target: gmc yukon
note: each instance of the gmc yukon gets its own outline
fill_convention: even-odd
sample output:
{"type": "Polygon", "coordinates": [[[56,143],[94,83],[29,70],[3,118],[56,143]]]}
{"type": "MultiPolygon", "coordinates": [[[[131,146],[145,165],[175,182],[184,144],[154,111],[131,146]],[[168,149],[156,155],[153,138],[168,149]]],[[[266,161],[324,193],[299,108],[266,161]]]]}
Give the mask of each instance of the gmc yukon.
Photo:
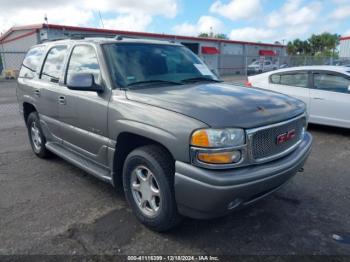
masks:
{"type": "Polygon", "coordinates": [[[222,216],[230,212],[250,205],[277,190],[302,168],[311,150],[312,137],[307,131],[307,115],[304,102],[281,94],[223,83],[196,55],[182,45],[172,42],[119,38],[88,38],[77,40],[71,39],[49,42],[31,47],[23,62],[18,80],[17,97],[26,125],[32,149],[38,157],[45,158],[54,153],[96,177],[124,190],[128,202],[137,218],[144,224],[154,230],[161,231],[167,230],[177,225],[183,216],[201,219],[222,216]]]}

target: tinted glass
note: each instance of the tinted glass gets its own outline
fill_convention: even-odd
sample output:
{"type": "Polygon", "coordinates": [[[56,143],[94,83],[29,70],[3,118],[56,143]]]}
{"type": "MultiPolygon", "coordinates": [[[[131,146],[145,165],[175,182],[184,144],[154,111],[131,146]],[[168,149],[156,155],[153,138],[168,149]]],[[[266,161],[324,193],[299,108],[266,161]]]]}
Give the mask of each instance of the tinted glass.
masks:
{"type": "Polygon", "coordinates": [[[58,82],[61,75],[64,63],[65,58],[67,54],[67,47],[65,46],[58,46],[51,48],[46,58],[42,72],[41,77],[41,78],[52,82],[58,82]]]}
{"type": "Polygon", "coordinates": [[[67,75],[67,79],[69,79],[72,74],[77,73],[88,73],[93,74],[96,82],[100,81],[99,80],[100,74],[100,69],[98,61],[95,50],[92,46],[88,46],[83,45],[74,47],[69,63],[67,75]]]}
{"type": "Polygon", "coordinates": [[[113,80],[120,86],[124,87],[137,82],[156,80],[180,82],[185,79],[205,76],[205,77],[213,79],[217,79],[217,78],[198,57],[185,47],[172,45],[148,44],[139,43],[135,44],[127,43],[129,44],[110,44],[104,45],[104,47],[111,72],[113,80]]]}
{"type": "Polygon", "coordinates": [[[278,84],[280,83],[281,76],[278,74],[273,74],[275,75],[271,75],[270,80],[271,83],[278,84]]]}
{"type": "Polygon", "coordinates": [[[318,89],[335,92],[345,93],[349,93],[350,80],[345,77],[338,75],[322,73],[315,73],[314,76],[314,87],[318,89]]]}
{"type": "Polygon", "coordinates": [[[36,47],[29,50],[24,59],[19,75],[21,77],[32,78],[34,77],[36,72],[40,69],[40,62],[44,52],[44,47],[36,47]]]}
{"type": "Polygon", "coordinates": [[[281,75],[280,84],[283,85],[293,86],[300,87],[307,87],[308,85],[308,74],[306,73],[293,73],[291,74],[283,74],[281,75]]]}

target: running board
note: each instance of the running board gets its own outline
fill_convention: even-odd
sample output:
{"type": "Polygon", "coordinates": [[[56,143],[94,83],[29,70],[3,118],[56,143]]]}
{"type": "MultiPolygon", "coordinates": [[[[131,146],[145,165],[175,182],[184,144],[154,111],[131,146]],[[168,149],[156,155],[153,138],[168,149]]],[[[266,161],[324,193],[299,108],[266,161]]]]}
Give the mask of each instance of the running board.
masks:
{"type": "Polygon", "coordinates": [[[67,161],[80,168],[86,172],[106,182],[112,183],[111,172],[106,168],[105,168],[82,156],[64,148],[64,147],[59,144],[50,142],[46,142],[46,148],[55,154],[67,161]]]}

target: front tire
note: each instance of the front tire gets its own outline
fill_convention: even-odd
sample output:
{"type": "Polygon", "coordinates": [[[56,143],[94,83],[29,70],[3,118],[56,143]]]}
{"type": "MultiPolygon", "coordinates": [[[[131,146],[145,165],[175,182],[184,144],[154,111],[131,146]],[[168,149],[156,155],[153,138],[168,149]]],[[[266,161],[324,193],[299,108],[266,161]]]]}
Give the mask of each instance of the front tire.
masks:
{"type": "Polygon", "coordinates": [[[43,134],[42,129],[40,123],[39,116],[37,112],[33,112],[31,113],[30,113],[27,119],[27,126],[30,143],[33,151],[38,157],[43,158],[47,158],[51,156],[52,154],[47,149],[45,145],[46,141],[46,139],[44,135],[43,134]]]}
{"type": "Polygon", "coordinates": [[[123,185],[126,198],[134,213],[140,222],[151,229],[157,231],[165,231],[174,227],[181,221],[181,217],[178,213],[175,199],[174,186],[174,162],[167,151],[159,146],[150,145],[138,148],[131,152],[127,157],[124,164],[123,173],[123,185]]]}

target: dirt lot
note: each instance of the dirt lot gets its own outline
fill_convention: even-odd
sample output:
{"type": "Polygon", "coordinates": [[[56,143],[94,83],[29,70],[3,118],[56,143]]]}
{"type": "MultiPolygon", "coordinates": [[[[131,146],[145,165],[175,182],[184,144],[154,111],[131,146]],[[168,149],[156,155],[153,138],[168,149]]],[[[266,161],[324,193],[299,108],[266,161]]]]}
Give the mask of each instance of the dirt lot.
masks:
{"type": "Polygon", "coordinates": [[[173,254],[207,254],[211,255],[236,254],[350,254],[350,244],[337,242],[332,237],[333,233],[350,237],[350,173],[349,169],[350,149],[350,131],[341,129],[316,126],[311,126],[310,130],[314,137],[314,148],[302,174],[298,174],[294,179],[278,192],[254,206],[223,218],[206,221],[185,219],[180,227],[165,234],[160,234],[150,231],[138,223],[127,206],[122,193],[115,192],[112,187],[97,180],[70,164],[58,158],[43,160],[35,157],[30,148],[24,123],[18,113],[15,96],[14,82],[1,82],[0,87],[0,254],[173,254]]]}

